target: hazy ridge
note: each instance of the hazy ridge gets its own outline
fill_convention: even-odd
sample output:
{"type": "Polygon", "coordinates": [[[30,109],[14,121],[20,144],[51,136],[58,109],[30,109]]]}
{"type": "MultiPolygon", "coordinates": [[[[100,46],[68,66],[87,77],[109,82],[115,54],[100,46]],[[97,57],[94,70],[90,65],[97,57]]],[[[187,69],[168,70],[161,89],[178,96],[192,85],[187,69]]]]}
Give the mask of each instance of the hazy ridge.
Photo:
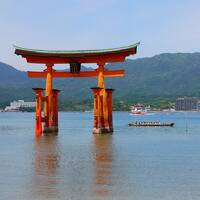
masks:
{"type": "MultiPolygon", "coordinates": [[[[175,98],[179,96],[200,96],[200,53],[167,53],[165,54],[158,55],[148,58],[143,58],[132,60],[130,59],[123,63],[108,64],[106,68],[115,69],[119,69],[121,68],[126,70],[126,76],[122,78],[110,78],[106,79],[106,87],[117,89],[115,90],[114,98],[118,100],[133,101],[142,100],[146,101],[161,98],[175,98]]],[[[18,99],[33,100],[34,96],[31,88],[44,86],[44,80],[38,79],[31,79],[27,77],[26,72],[20,71],[11,66],[4,63],[0,62],[0,92],[1,90],[0,104],[4,105],[13,100],[18,99]]],[[[96,78],[77,78],[73,79],[58,79],[54,82],[55,87],[62,90],[60,98],[61,102],[72,101],[78,102],[79,101],[86,101],[93,98],[89,87],[96,86],[97,82],[96,78]]]]}

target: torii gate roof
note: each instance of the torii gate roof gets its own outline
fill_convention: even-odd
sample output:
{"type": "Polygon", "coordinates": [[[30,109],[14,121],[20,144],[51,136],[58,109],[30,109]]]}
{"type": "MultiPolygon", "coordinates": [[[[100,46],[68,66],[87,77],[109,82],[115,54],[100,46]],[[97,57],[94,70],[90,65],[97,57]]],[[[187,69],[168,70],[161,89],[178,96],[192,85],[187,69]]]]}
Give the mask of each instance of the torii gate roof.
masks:
{"type": "Polygon", "coordinates": [[[75,63],[99,63],[104,62],[102,63],[113,62],[121,62],[125,60],[125,57],[136,54],[139,43],[137,43],[132,45],[116,48],[105,49],[97,50],[47,50],[31,49],[14,46],[15,48],[15,54],[20,55],[25,58],[26,58],[27,62],[32,63],[50,63],[54,64],[75,63]]]}

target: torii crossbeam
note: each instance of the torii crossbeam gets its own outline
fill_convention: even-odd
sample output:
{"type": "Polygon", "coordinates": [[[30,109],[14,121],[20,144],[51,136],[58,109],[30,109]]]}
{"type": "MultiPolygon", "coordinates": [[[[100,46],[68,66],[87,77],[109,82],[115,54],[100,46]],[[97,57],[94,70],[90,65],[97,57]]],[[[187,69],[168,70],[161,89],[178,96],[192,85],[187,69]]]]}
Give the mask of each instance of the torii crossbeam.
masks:
{"type": "Polygon", "coordinates": [[[113,132],[112,111],[112,95],[113,89],[105,89],[104,78],[107,77],[121,77],[125,75],[125,70],[109,70],[105,69],[105,64],[113,62],[124,62],[126,57],[137,53],[137,48],[139,43],[136,44],[124,47],[110,49],[96,50],[76,50],[72,51],[50,50],[41,50],[22,48],[15,45],[15,54],[20,55],[27,60],[28,63],[46,64],[46,69],[41,72],[28,71],[28,76],[31,78],[46,78],[46,88],[34,88],[36,96],[36,123],[35,130],[36,136],[42,135],[42,132],[58,132],[58,98],[59,90],[53,89],[53,78],[69,78],[92,77],[98,77],[98,87],[91,88],[93,92],[94,98],[94,126],[93,133],[109,133],[113,132]],[[81,71],[81,63],[95,63],[99,66],[96,70],[90,71],[81,71]],[[70,72],[63,71],[63,72],[53,69],[54,64],[70,64],[70,72]],[[44,102],[44,113],[42,117],[42,102],[44,102]],[[45,96],[43,96],[43,90],[45,90],[45,96]],[[44,128],[42,127],[42,123],[44,123],[44,128]]]}

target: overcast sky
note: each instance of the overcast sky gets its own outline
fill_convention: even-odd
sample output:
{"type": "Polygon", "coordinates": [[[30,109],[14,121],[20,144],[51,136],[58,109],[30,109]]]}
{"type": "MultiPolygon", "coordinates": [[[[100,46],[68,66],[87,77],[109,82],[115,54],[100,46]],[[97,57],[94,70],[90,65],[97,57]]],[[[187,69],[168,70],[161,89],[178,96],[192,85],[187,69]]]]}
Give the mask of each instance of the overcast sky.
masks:
{"type": "Polygon", "coordinates": [[[20,57],[15,55],[13,45],[16,45],[29,48],[44,49],[59,49],[63,50],[80,49],[94,49],[109,48],[128,45],[141,41],[136,58],[139,57],[144,57],[167,52],[200,52],[200,0],[105,0],[0,0],[0,61],[10,64],[19,69],[24,70],[32,68],[30,64],[26,64],[25,60],[20,57]]]}

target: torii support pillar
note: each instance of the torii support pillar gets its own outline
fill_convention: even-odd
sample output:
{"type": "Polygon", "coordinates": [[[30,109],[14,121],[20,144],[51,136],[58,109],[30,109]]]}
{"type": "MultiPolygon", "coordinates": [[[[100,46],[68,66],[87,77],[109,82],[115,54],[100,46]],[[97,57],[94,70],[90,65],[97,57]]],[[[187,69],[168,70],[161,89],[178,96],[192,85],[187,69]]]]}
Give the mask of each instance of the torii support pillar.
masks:
{"type": "Polygon", "coordinates": [[[45,99],[45,107],[46,111],[44,112],[45,114],[44,123],[45,121],[44,129],[43,133],[57,133],[58,131],[58,98],[60,90],[54,89],[52,89],[51,101],[50,102],[49,100],[49,96],[47,96],[43,99],[45,99]],[[50,103],[51,102],[51,105],[50,103]]]}
{"type": "Polygon", "coordinates": [[[58,97],[60,90],[54,89],[52,91],[53,95],[52,93],[52,100],[53,106],[52,113],[53,117],[52,115],[53,122],[52,123],[52,130],[53,128],[54,132],[58,132],[58,97]]]}
{"type": "Polygon", "coordinates": [[[45,89],[41,88],[33,88],[34,92],[35,90],[36,102],[36,116],[35,133],[36,137],[38,137],[42,135],[42,133],[57,133],[58,131],[58,98],[60,90],[54,89],[52,89],[52,101],[51,105],[52,111],[50,116],[49,114],[49,110],[47,109],[49,106],[49,104],[48,97],[43,97],[43,94],[42,94],[45,89]],[[44,101],[44,118],[42,115],[42,104],[44,101]],[[50,119],[48,118],[51,118],[52,123],[50,127],[49,124],[50,119]],[[42,121],[44,124],[44,131],[42,128],[42,121]]]}
{"type": "Polygon", "coordinates": [[[110,94],[108,95],[107,96],[107,100],[109,107],[105,108],[108,110],[108,123],[107,120],[107,116],[104,116],[105,112],[104,109],[104,100],[103,95],[101,95],[103,88],[97,87],[93,87],[95,88],[91,88],[93,92],[94,98],[94,122],[93,133],[96,134],[112,133],[113,132],[112,117],[112,90],[109,89],[108,93],[110,94]]]}
{"type": "Polygon", "coordinates": [[[102,116],[103,118],[102,113],[103,113],[100,109],[100,93],[102,89],[103,88],[95,87],[93,88],[91,88],[93,92],[94,98],[94,124],[93,133],[100,133],[102,128],[103,128],[102,123],[102,116]]]}
{"type": "Polygon", "coordinates": [[[42,132],[46,133],[55,131],[52,129],[53,123],[53,118],[52,120],[53,112],[53,105],[52,101],[53,91],[53,75],[52,77],[53,70],[53,66],[51,65],[47,65],[47,69],[45,71],[47,72],[46,77],[46,90],[45,88],[46,96],[44,98],[44,122],[45,120],[44,131],[42,132]]]}
{"type": "Polygon", "coordinates": [[[112,105],[113,107],[112,102],[112,94],[114,90],[115,89],[106,89],[107,95],[107,99],[108,113],[108,118],[109,128],[112,133],[113,131],[113,115],[112,114],[113,110],[112,105]]]}
{"type": "Polygon", "coordinates": [[[35,121],[36,119],[35,123],[36,121],[35,128],[35,133],[36,137],[38,137],[42,135],[42,93],[44,89],[42,88],[33,88],[34,92],[35,92],[36,100],[36,117],[35,121]]]}

